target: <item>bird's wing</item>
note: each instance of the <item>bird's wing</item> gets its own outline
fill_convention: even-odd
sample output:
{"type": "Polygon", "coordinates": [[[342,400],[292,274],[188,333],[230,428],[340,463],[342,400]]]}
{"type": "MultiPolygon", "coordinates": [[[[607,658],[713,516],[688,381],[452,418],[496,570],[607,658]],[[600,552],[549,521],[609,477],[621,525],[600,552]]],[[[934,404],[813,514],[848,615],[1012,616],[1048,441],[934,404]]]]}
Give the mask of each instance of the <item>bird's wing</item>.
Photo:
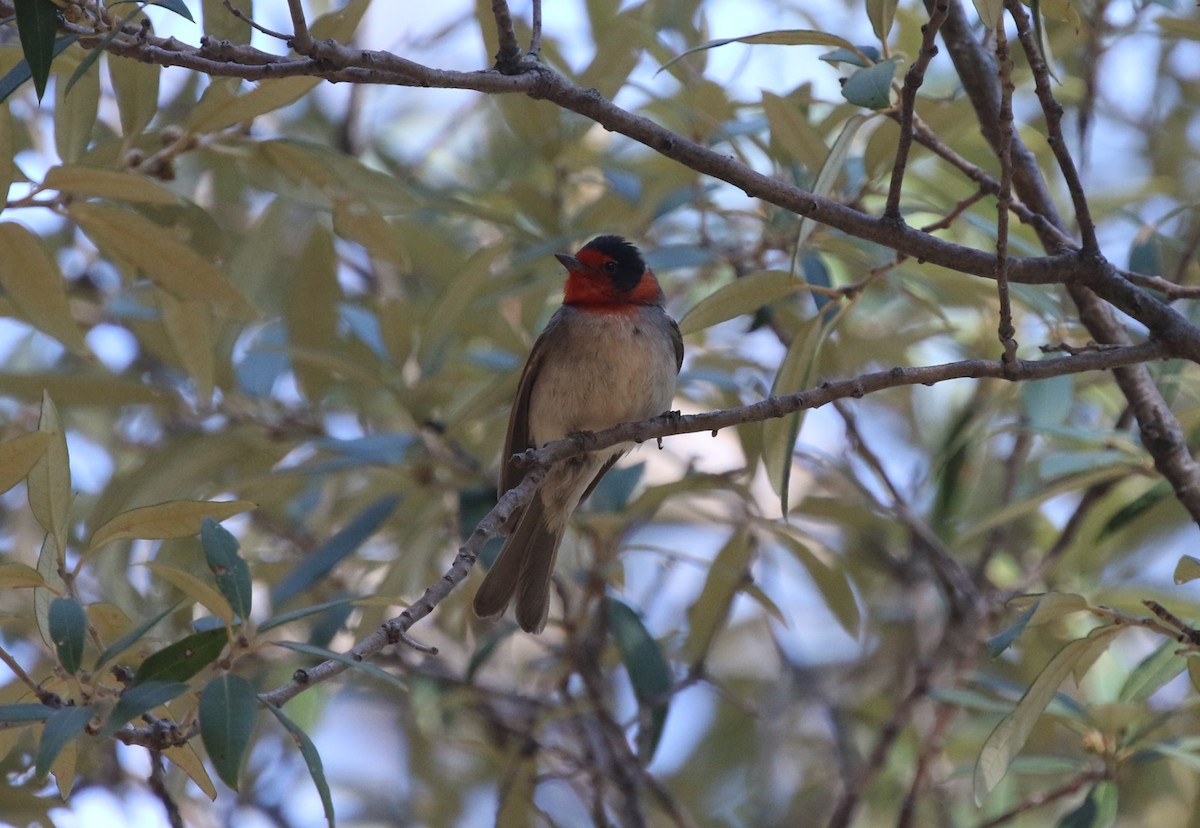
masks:
{"type": "Polygon", "coordinates": [[[556,312],[534,344],[519,381],[518,390],[511,410],[502,462],[498,491],[500,496],[520,483],[524,476],[524,470],[511,462],[512,455],[534,447],[529,430],[529,406],[533,388],[547,353],[553,347],[552,342],[560,325],[560,316],[556,312]]]}

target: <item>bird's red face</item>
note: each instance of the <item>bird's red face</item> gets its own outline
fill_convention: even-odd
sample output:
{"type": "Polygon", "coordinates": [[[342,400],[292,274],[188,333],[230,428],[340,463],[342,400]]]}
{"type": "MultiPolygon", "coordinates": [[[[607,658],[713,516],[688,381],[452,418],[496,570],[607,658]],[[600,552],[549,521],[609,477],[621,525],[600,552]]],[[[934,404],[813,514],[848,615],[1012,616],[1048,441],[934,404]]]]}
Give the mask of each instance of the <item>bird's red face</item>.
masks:
{"type": "Polygon", "coordinates": [[[602,236],[585,245],[576,255],[555,254],[568,271],[563,304],[593,310],[609,312],[631,311],[640,306],[661,304],[664,296],[654,275],[645,265],[637,249],[623,240],[610,236],[602,236]]]}

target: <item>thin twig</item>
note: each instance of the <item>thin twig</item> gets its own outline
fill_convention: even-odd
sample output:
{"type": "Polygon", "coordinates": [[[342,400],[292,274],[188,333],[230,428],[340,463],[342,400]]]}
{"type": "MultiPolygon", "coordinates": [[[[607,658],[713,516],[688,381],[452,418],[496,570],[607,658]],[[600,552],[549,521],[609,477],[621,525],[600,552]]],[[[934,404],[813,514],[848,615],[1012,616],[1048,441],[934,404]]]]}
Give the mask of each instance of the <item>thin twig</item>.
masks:
{"type": "Polygon", "coordinates": [[[293,28],[293,35],[288,41],[293,50],[302,55],[307,55],[313,50],[314,42],[309,32],[302,5],[302,0],[287,0],[293,28]]]}
{"type": "Polygon", "coordinates": [[[1000,186],[997,203],[996,278],[999,303],[998,337],[1003,349],[1003,360],[1007,365],[1015,361],[1017,344],[1014,338],[1015,330],[1013,323],[1008,278],[1008,246],[1009,214],[1012,197],[1012,147],[1013,125],[1012,97],[1014,88],[1011,76],[1012,68],[1008,47],[1008,42],[1003,25],[998,25],[995,30],[998,71],[1001,92],[998,157],[1001,169],[1000,186]]]}
{"type": "Polygon", "coordinates": [[[250,17],[237,8],[228,0],[223,0],[223,5],[232,15],[248,24],[253,28],[271,37],[279,39],[285,42],[290,40],[292,36],[269,29],[257,23],[250,17]]]}
{"type": "Polygon", "coordinates": [[[1030,811],[1071,795],[1079,791],[1089,784],[1106,778],[1105,772],[1100,770],[1091,770],[1080,774],[1062,786],[1047,792],[1038,792],[1032,794],[1012,808],[996,817],[979,824],[978,828],[997,828],[1030,811]]]}
{"type": "Polygon", "coordinates": [[[532,28],[528,52],[528,56],[534,59],[540,59],[541,44],[542,36],[542,4],[541,0],[533,0],[532,5],[532,28]]]}
{"type": "Polygon", "coordinates": [[[900,205],[901,190],[913,137],[913,122],[916,94],[923,82],[926,69],[937,52],[935,41],[938,31],[948,14],[948,3],[944,1],[936,5],[928,22],[922,26],[923,38],[917,58],[908,69],[900,95],[900,108],[898,117],[900,132],[884,214],[887,219],[901,220],[900,205]]]}
{"type": "Polygon", "coordinates": [[[496,25],[499,44],[498,50],[495,56],[495,68],[504,75],[515,75],[521,71],[520,58],[521,51],[516,36],[512,17],[506,0],[492,0],[492,12],[496,25]]]}
{"type": "Polygon", "coordinates": [[[1019,38],[1034,77],[1036,94],[1046,119],[1048,132],[1047,139],[1061,171],[1073,202],[1082,242],[1082,251],[1085,256],[1100,256],[1095,227],[1085,193],[1073,159],[1067,146],[1062,126],[1063,107],[1055,100],[1049,80],[1049,73],[1028,16],[1019,0],[1005,0],[1006,8],[1015,21],[1019,38]]]}

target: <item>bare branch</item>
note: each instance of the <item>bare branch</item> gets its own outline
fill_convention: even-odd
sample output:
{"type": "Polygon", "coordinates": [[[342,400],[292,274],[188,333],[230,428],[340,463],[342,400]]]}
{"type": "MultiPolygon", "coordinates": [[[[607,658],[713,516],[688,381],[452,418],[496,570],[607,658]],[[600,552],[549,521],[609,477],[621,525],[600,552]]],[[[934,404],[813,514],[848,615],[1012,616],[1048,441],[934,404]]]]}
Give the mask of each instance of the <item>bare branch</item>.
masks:
{"type": "Polygon", "coordinates": [[[1014,87],[1011,76],[1012,64],[1009,54],[1007,37],[1002,26],[996,26],[996,53],[999,70],[999,82],[1001,90],[998,156],[1001,168],[1000,186],[997,205],[996,278],[999,302],[999,316],[998,337],[1003,349],[1003,361],[1009,363],[1015,359],[1017,344],[1014,339],[1015,329],[1013,324],[1008,279],[1008,247],[1009,213],[1011,208],[1013,115],[1012,98],[1014,87]]]}
{"type": "Polygon", "coordinates": [[[302,0],[288,0],[288,5],[293,27],[293,35],[289,42],[293,49],[299,54],[308,55],[312,50],[314,44],[309,32],[302,5],[302,0]]]}
{"type": "Polygon", "coordinates": [[[916,94],[923,81],[927,67],[937,52],[935,41],[938,30],[946,18],[949,8],[946,2],[936,4],[928,22],[922,26],[923,40],[917,57],[906,74],[900,97],[900,109],[898,117],[900,132],[884,214],[887,219],[901,220],[900,201],[903,180],[913,137],[913,122],[916,94]]]}
{"type": "Polygon", "coordinates": [[[542,34],[542,4],[541,0],[533,0],[532,5],[532,28],[528,53],[530,57],[536,60],[540,58],[542,34]]]}
{"type": "Polygon", "coordinates": [[[495,66],[497,70],[506,75],[513,75],[521,72],[520,59],[521,51],[516,36],[510,11],[506,0],[492,0],[492,11],[496,24],[499,41],[499,48],[495,58],[495,66]]]}
{"type": "Polygon", "coordinates": [[[1040,46],[1036,41],[1036,35],[1030,25],[1030,20],[1019,0],[1006,0],[1006,7],[1016,24],[1018,35],[1033,74],[1037,96],[1046,119],[1048,132],[1047,139],[1057,161],[1072,199],[1082,240],[1082,251],[1085,256],[1099,256],[1100,252],[1094,224],[1079,175],[1067,145],[1062,128],[1062,106],[1054,99],[1049,77],[1040,46]]]}

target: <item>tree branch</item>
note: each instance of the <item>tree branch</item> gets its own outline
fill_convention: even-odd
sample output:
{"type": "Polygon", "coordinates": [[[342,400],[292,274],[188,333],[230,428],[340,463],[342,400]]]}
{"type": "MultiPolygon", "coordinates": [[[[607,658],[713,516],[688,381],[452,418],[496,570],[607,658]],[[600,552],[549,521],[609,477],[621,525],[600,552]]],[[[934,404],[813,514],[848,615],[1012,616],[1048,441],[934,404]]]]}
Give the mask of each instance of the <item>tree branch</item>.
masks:
{"type": "Polygon", "coordinates": [[[907,72],[900,96],[900,109],[898,117],[900,132],[884,214],[887,219],[901,220],[900,201],[903,180],[913,136],[913,122],[916,94],[923,82],[926,69],[937,52],[935,41],[938,30],[948,14],[948,3],[942,2],[935,6],[928,22],[922,26],[923,40],[918,56],[907,72]]]}

